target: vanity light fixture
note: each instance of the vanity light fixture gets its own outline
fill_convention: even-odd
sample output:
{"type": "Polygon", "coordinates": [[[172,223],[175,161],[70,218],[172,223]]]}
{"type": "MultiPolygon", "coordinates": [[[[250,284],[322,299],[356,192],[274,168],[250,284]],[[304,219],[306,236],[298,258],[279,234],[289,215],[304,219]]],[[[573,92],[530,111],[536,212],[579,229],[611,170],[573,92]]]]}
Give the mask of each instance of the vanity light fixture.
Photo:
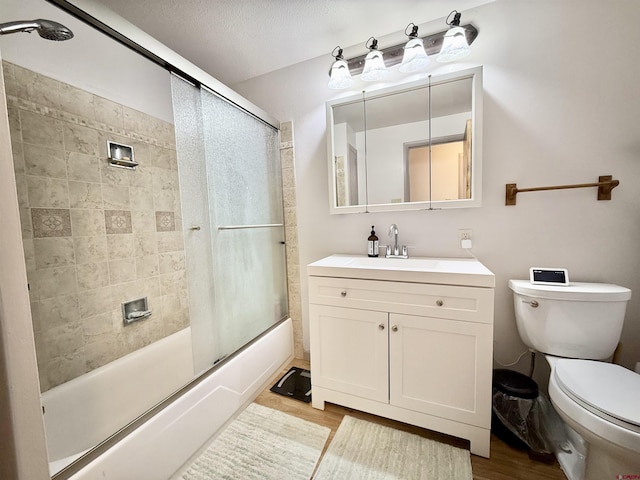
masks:
{"type": "Polygon", "coordinates": [[[402,62],[399,68],[399,72],[408,73],[418,71],[423,69],[431,62],[425,50],[423,40],[418,37],[418,26],[412,23],[410,23],[405,29],[405,33],[409,38],[409,40],[404,47],[404,52],[402,62]],[[407,33],[408,27],[412,27],[411,33],[407,33]]]}
{"type": "Polygon", "coordinates": [[[331,89],[341,89],[348,88],[353,85],[354,81],[350,73],[348,65],[343,56],[343,50],[340,46],[336,46],[331,54],[335,59],[335,60],[330,69],[330,79],[327,86],[331,89]]]}
{"type": "Polygon", "coordinates": [[[383,51],[378,50],[377,41],[374,37],[370,37],[365,43],[365,47],[369,48],[370,52],[366,55],[364,67],[361,77],[363,81],[379,81],[385,79],[388,75],[388,71],[383,58],[383,51]]]}
{"type": "Polygon", "coordinates": [[[374,37],[370,37],[364,45],[369,49],[369,53],[354,58],[344,59],[341,46],[336,47],[331,54],[335,59],[329,73],[331,78],[328,87],[334,89],[348,88],[354,84],[353,76],[361,74],[364,81],[377,81],[386,79],[389,73],[388,68],[401,63],[399,71],[403,73],[410,73],[423,69],[436,54],[438,62],[449,62],[463,58],[471,53],[470,46],[477,37],[479,32],[473,24],[460,25],[461,12],[454,10],[447,17],[446,22],[450,29],[422,37],[418,37],[418,27],[411,22],[405,29],[405,33],[409,38],[408,42],[391,46],[378,50],[377,41],[374,37]],[[407,33],[411,25],[411,32],[407,33]],[[449,20],[453,14],[453,20],[449,20]]]}
{"type": "Polygon", "coordinates": [[[471,53],[471,49],[467,40],[465,29],[460,26],[460,20],[461,14],[455,10],[448,15],[446,22],[450,27],[444,36],[442,48],[436,60],[439,62],[449,62],[463,58],[467,56],[471,53]],[[452,21],[448,21],[452,14],[454,16],[452,21]]]}

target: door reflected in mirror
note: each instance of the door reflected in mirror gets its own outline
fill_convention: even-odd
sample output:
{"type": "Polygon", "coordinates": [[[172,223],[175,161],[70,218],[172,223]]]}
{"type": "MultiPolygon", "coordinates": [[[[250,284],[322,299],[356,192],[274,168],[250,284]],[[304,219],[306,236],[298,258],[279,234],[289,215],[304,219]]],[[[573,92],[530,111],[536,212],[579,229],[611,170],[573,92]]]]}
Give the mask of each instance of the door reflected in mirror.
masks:
{"type": "Polygon", "coordinates": [[[481,67],[480,67],[371,92],[327,103],[329,167],[332,213],[353,213],[357,212],[467,207],[480,206],[481,140],[481,67]]]}
{"type": "Polygon", "coordinates": [[[471,119],[467,119],[463,134],[442,137],[413,144],[405,144],[405,202],[417,202],[471,199],[471,119]]]}

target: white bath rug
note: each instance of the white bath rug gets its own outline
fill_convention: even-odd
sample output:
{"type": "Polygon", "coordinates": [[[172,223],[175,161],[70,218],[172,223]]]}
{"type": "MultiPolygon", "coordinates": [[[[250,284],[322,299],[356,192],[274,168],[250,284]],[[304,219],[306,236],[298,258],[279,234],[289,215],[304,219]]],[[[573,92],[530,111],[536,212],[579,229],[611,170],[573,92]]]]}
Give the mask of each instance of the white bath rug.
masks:
{"type": "Polygon", "coordinates": [[[351,417],[345,416],[318,468],[314,480],[356,479],[361,480],[393,480],[418,479],[441,480],[472,480],[472,471],[469,451],[454,447],[395,429],[351,417]]]}
{"type": "Polygon", "coordinates": [[[212,480],[216,479],[243,480],[259,479],[264,480],[306,480],[310,479],[330,433],[330,429],[257,404],[253,403],[236,418],[186,470],[180,478],[184,480],[212,480]]]}

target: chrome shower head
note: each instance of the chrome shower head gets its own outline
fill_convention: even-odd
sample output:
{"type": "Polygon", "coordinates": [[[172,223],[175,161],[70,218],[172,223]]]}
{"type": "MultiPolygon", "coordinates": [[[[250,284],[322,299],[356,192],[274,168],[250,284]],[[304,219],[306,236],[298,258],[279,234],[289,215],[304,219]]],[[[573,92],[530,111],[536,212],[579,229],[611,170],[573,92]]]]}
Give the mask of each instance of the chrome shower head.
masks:
{"type": "Polygon", "coordinates": [[[62,24],[50,20],[38,19],[31,21],[17,21],[0,24],[0,35],[2,35],[19,32],[25,32],[29,33],[34,30],[43,38],[56,41],[61,41],[70,39],[74,36],[73,32],[62,24]]]}

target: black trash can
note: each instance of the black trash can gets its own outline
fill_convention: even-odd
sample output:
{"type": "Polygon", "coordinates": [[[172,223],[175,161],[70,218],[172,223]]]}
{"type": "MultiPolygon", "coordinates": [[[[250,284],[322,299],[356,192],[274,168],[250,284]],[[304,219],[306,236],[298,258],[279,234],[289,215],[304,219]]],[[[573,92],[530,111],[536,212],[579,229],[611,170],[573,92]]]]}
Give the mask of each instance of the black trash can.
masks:
{"type": "Polygon", "coordinates": [[[509,445],[526,450],[531,459],[548,463],[555,462],[555,452],[560,450],[565,451],[568,440],[567,432],[564,424],[555,411],[546,395],[539,392],[538,386],[534,380],[529,377],[518,372],[502,369],[495,369],[493,373],[492,424],[492,432],[509,445]]]}
{"type": "Polygon", "coordinates": [[[529,436],[527,430],[527,419],[522,417],[524,412],[530,413],[533,406],[533,402],[539,395],[539,389],[537,383],[529,377],[518,372],[505,369],[494,369],[493,374],[493,393],[491,429],[495,435],[509,445],[519,449],[526,450],[531,447],[521,438],[529,436]],[[520,433],[515,434],[514,430],[520,433]]]}

